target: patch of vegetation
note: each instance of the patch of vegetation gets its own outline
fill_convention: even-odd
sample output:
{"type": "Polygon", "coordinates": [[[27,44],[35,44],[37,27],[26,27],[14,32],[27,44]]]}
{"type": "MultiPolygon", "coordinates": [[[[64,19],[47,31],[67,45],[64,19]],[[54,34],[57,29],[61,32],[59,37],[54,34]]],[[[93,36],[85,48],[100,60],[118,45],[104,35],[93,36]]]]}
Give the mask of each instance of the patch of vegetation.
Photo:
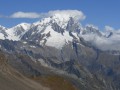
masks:
{"type": "Polygon", "coordinates": [[[58,76],[42,76],[38,77],[34,77],[33,79],[38,82],[47,87],[48,87],[52,90],[78,90],[70,81],[66,80],[62,77],[58,76]]]}

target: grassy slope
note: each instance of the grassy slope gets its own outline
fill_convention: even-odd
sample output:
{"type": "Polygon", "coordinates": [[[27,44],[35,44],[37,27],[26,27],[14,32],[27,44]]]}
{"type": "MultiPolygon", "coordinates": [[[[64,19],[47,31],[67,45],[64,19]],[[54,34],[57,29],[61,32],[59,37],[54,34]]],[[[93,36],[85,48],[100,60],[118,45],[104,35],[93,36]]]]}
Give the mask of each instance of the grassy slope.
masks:
{"type": "Polygon", "coordinates": [[[51,90],[78,90],[71,82],[67,80],[62,77],[58,76],[54,76],[53,74],[53,76],[51,75],[49,76],[44,76],[32,78],[33,79],[38,82],[47,87],[51,88],[51,90]]]}

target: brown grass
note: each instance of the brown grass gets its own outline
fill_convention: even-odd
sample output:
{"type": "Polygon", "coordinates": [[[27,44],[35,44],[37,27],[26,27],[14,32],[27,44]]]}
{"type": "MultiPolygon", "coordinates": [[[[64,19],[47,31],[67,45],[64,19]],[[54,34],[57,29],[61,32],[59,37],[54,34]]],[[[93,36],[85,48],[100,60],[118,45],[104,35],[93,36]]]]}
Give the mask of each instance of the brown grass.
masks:
{"type": "Polygon", "coordinates": [[[40,83],[45,86],[50,88],[52,90],[78,90],[70,81],[66,80],[63,78],[59,76],[40,76],[42,77],[37,77],[33,78],[34,80],[40,83]]]}

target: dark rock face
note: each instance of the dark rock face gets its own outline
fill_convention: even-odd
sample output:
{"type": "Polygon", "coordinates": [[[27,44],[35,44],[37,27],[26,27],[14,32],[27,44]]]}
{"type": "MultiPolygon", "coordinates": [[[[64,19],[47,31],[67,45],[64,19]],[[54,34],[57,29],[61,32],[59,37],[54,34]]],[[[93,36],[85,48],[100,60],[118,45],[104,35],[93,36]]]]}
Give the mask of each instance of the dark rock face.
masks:
{"type": "Polygon", "coordinates": [[[17,27],[14,27],[14,30],[16,30],[15,35],[15,36],[19,36],[20,35],[24,32],[25,32],[24,28],[21,26],[17,27]]]}
{"type": "Polygon", "coordinates": [[[72,17],[70,17],[70,21],[69,19],[66,29],[66,30],[70,32],[75,32],[80,33],[79,24],[77,22],[76,23],[72,17]]]}
{"type": "Polygon", "coordinates": [[[86,26],[84,31],[81,33],[85,34],[89,34],[92,33],[93,34],[97,34],[98,36],[102,36],[101,32],[96,28],[94,28],[94,27],[90,25],[91,26],[87,25],[89,26],[86,26]]]}
{"type": "Polygon", "coordinates": [[[24,40],[29,40],[27,41],[34,40],[37,38],[40,38],[41,36],[41,34],[37,34],[37,30],[38,26],[34,26],[36,27],[32,27],[29,31],[25,33],[21,39],[24,40]],[[34,33],[34,34],[31,33],[35,32],[34,33]],[[35,37],[35,35],[36,35],[36,36],[35,37]]]}
{"type": "Polygon", "coordinates": [[[63,36],[64,31],[65,30],[61,28],[57,23],[53,23],[52,26],[53,30],[55,30],[57,32],[62,34],[63,36]]]}
{"type": "Polygon", "coordinates": [[[113,35],[113,31],[112,33],[111,31],[107,37],[108,38],[112,36],[113,35]]]}

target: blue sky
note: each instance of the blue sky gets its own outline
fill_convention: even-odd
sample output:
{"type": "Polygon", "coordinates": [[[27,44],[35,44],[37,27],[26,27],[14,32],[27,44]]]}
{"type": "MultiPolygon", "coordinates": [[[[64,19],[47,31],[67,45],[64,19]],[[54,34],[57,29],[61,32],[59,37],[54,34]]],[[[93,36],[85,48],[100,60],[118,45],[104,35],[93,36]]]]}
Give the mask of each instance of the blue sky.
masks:
{"type": "Polygon", "coordinates": [[[15,13],[16,12],[20,12],[18,11],[25,12],[30,12],[41,13],[45,13],[52,10],[79,10],[83,12],[86,16],[86,19],[83,21],[82,22],[83,25],[88,24],[93,24],[97,26],[102,29],[104,29],[104,26],[108,25],[109,26],[116,28],[114,29],[119,29],[120,27],[120,0],[0,0],[0,25],[6,26],[7,27],[11,27],[22,22],[24,22],[31,23],[39,20],[39,18],[31,18],[33,19],[27,18],[7,18],[2,16],[9,16],[15,13]]]}

